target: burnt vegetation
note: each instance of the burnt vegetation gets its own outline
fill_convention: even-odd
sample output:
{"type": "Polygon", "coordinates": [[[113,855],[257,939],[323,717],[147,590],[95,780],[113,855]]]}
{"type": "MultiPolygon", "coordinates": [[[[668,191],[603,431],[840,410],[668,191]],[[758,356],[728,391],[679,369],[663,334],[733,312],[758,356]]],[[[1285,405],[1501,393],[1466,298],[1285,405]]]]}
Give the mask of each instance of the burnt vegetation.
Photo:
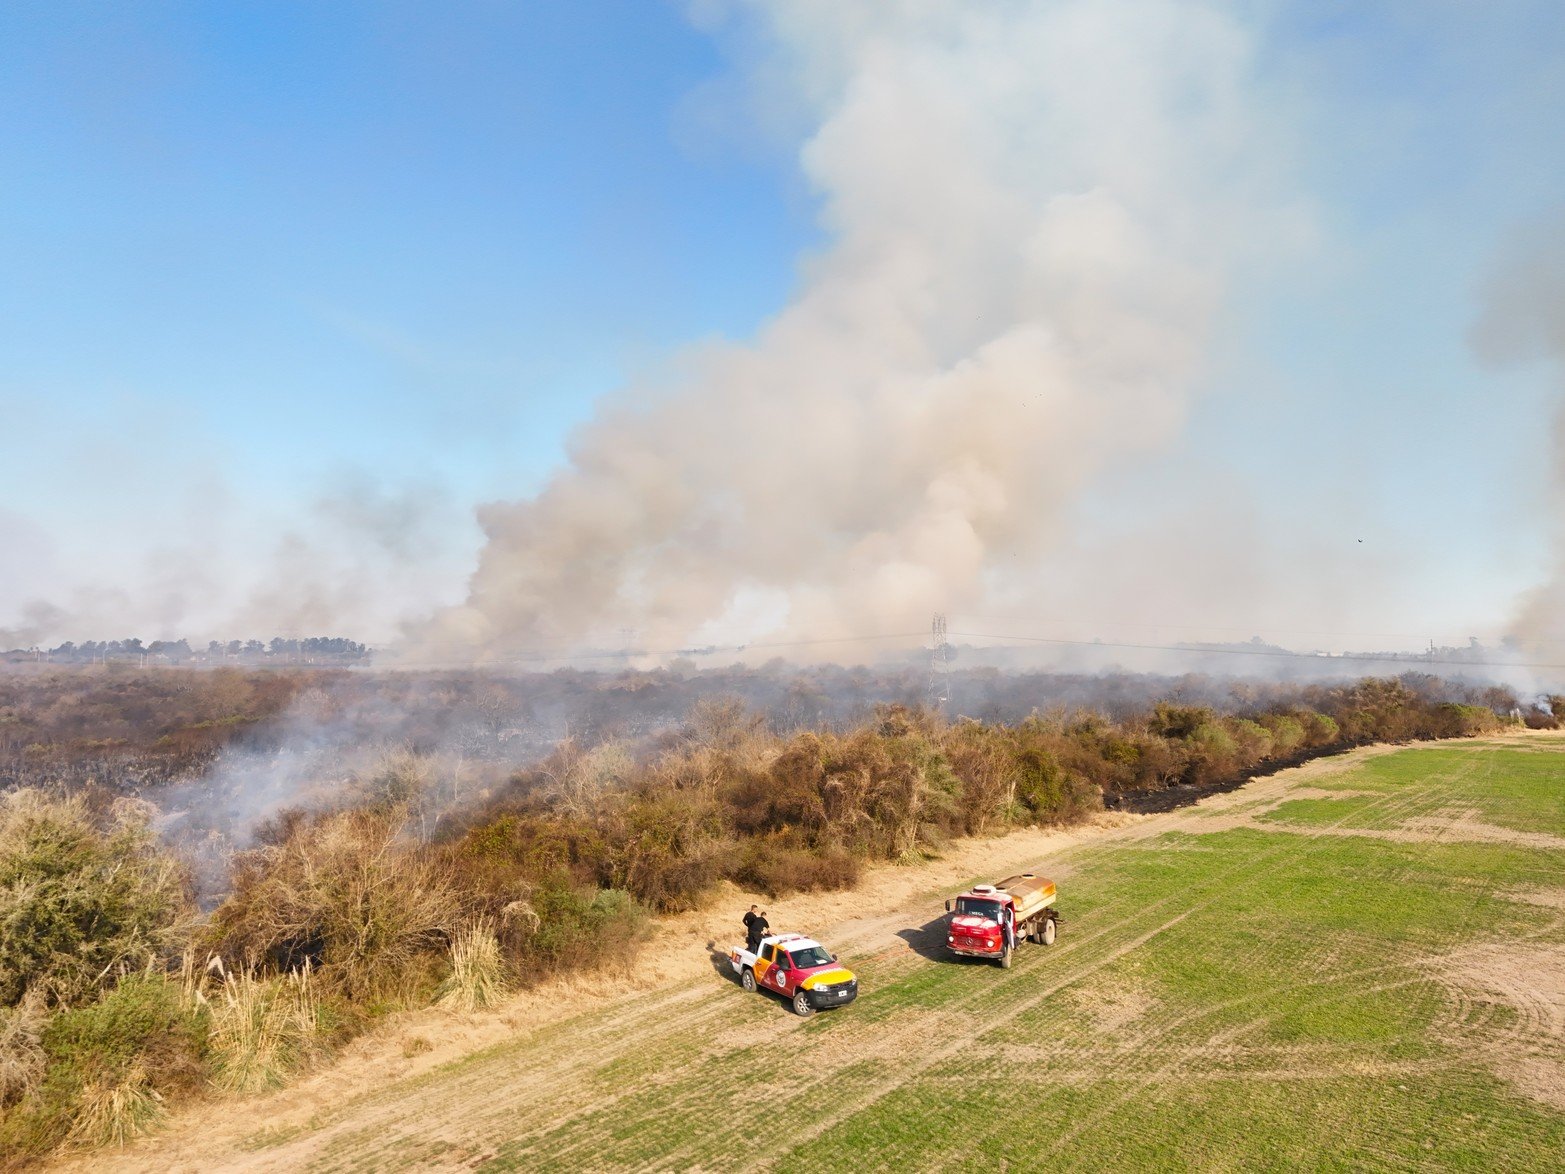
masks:
{"type": "Polygon", "coordinates": [[[0,674],[0,1148],[19,1161],[66,1143],[117,1141],[151,1127],[181,1098],[276,1087],[388,1012],[435,1003],[468,1011],[555,974],[631,964],[651,914],[699,908],[728,884],[769,895],[852,886],[866,863],[936,856],[952,838],[1081,821],[1106,807],[1157,808],[1352,744],[1475,735],[1518,722],[1553,727],[1565,716],[1565,697],[1523,708],[1509,691],[1415,675],[1303,688],[1204,678],[1074,677],[952,673],[950,717],[920,708],[921,675],[840,668],[547,674],[502,679],[477,673],[369,673],[322,669],[144,669],[112,664],[74,668],[25,666],[0,674]]]}

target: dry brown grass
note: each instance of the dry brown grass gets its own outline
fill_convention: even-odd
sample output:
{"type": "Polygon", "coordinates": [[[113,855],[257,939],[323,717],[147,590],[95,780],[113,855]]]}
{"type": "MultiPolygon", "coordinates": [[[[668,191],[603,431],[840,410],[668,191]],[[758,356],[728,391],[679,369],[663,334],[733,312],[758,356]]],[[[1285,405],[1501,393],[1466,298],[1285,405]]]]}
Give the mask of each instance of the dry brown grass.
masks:
{"type": "Polygon", "coordinates": [[[107,1145],[122,1146],[135,1138],[150,1133],[160,1125],[166,1116],[163,1098],[153,1086],[144,1067],[138,1063],[122,1074],[106,1075],[88,1081],[80,1091],[76,1117],[67,1136],[67,1144],[89,1147],[107,1145]]]}
{"type": "Polygon", "coordinates": [[[333,813],[293,826],[283,841],[250,852],[237,864],[234,893],[214,917],[214,941],[225,957],[244,966],[261,965],[278,972],[318,966],[321,979],[355,1001],[406,997],[406,983],[426,970],[424,960],[445,949],[459,918],[459,898],[448,876],[403,836],[406,808],[390,807],[333,813]]]}
{"type": "Polygon", "coordinates": [[[280,1087],[309,1064],[319,1050],[319,1009],[308,971],[296,970],[285,975],[262,979],[249,971],[229,976],[215,996],[208,998],[210,1021],[209,1045],[213,1060],[213,1085],[224,1092],[245,1093],[280,1087]]]}
{"type": "Polygon", "coordinates": [[[509,993],[502,953],[492,920],[481,919],[461,930],[454,936],[450,950],[451,972],[442,985],[437,1000],[438,1005],[457,1011],[468,1012],[494,1006],[509,993]]]}
{"type": "Polygon", "coordinates": [[[46,1066],[46,1056],[41,1043],[41,1034],[47,1017],[41,992],[30,989],[16,1007],[0,1008],[0,1110],[17,1102],[36,1089],[43,1079],[46,1066]]]}

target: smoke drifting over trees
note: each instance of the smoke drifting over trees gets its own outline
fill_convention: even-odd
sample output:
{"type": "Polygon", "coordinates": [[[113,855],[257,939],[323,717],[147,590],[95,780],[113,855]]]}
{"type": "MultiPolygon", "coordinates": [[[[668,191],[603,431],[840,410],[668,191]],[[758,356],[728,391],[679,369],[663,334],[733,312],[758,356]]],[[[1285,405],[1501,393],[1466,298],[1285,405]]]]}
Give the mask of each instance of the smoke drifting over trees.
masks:
{"type": "Polygon", "coordinates": [[[753,38],[749,72],[802,97],[812,128],[800,156],[833,243],[807,266],[798,296],[747,345],[709,345],[687,354],[666,386],[644,387],[606,406],[575,437],[568,464],[532,499],[483,507],[484,546],[468,599],[413,634],[423,649],[479,657],[542,646],[614,641],[622,628],[674,645],[716,632],[865,632],[925,621],[934,608],[962,609],[1039,579],[1065,502],[1117,459],[1162,445],[1180,429],[1245,242],[1295,238],[1302,219],[1271,188],[1276,167],[1246,31],[1214,7],[1151,1],[1139,4],[983,5],[791,4],[734,17],[753,38]]]}

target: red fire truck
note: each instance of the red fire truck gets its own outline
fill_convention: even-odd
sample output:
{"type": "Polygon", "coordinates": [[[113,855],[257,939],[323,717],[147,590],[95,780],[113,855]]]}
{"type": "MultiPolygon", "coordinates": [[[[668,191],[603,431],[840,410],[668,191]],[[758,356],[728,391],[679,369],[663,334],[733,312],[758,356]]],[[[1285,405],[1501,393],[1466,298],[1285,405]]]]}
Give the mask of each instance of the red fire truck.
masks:
{"type": "Polygon", "coordinates": [[[1004,969],[1011,966],[1013,947],[1025,940],[1048,946],[1055,941],[1059,917],[1055,905],[1057,895],[1055,882],[1032,873],[1024,873],[989,884],[976,885],[968,891],[946,901],[946,909],[949,914],[948,945],[955,954],[992,960],[1004,969]]]}

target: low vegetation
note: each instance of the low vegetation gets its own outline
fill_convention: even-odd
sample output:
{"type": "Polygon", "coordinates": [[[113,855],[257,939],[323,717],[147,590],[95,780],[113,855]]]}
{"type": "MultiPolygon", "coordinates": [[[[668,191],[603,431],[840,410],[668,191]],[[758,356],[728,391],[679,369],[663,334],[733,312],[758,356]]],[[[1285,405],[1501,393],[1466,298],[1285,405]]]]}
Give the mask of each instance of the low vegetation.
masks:
{"type": "MultiPolygon", "coordinates": [[[[1496,709],[1415,678],[1233,700],[1230,708],[1162,701],[1120,720],[1094,710],[1058,708],[1007,724],[942,718],[907,705],[880,704],[860,722],[811,729],[781,728],[733,697],[699,700],[682,724],[642,737],[568,738],[520,767],[499,755],[501,717],[474,727],[490,741],[398,739],[381,758],[309,807],[278,811],[256,828],[250,846],[226,859],[215,889],[197,894],[188,863],[152,831],[161,780],[178,779],[177,764],[199,771],[232,738],[276,747],[305,715],[333,714],[363,731],[392,721],[380,707],[346,707],[329,676],[213,672],[181,685],[170,669],[124,683],[120,710],[86,719],[61,685],[49,707],[0,706],[11,778],[39,783],[0,794],[0,1152],[25,1158],[64,1143],[117,1143],[153,1127],[174,1103],[190,1097],[277,1088],[390,1011],[433,1004],[470,1012],[556,974],[629,963],[646,932],[648,915],[698,908],[723,880],[769,895],[852,886],[867,861],[919,861],[957,837],[1080,821],[1106,806],[1232,785],[1250,773],[1363,742],[1472,735],[1504,724],[1496,709]],[[82,762],[126,762],[133,749],[168,772],[92,774],[82,762]],[[95,719],[117,734],[96,751],[85,736],[95,719]],[[48,726],[61,736],[27,743],[17,731],[48,726]]],[[[436,701],[500,714],[506,705],[470,683],[436,701]]],[[[114,682],[113,672],[93,676],[93,690],[114,682]]]]}

